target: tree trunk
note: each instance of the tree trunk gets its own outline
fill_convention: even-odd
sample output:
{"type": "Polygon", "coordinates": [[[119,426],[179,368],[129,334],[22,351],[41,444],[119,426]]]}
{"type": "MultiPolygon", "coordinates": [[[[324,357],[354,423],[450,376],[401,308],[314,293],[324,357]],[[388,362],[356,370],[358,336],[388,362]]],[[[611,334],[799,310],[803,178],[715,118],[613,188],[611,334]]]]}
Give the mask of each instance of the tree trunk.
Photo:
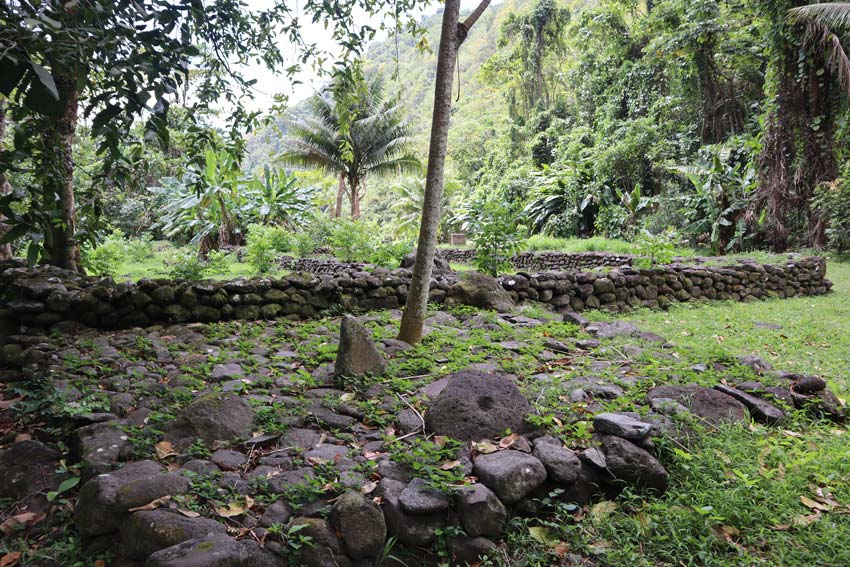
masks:
{"type": "MultiPolygon", "coordinates": [[[[783,33],[775,36],[772,48],[778,67],[776,72],[777,90],[775,108],[768,120],[761,154],[758,159],[759,185],[752,198],[748,218],[750,224],[755,224],[761,213],[765,211],[765,222],[762,229],[769,244],[778,252],[796,245],[821,245],[825,239],[823,222],[810,204],[816,189],[822,183],[833,181],[839,175],[834,148],[835,116],[830,88],[832,79],[827,73],[818,77],[817,68],[828,68],[824,54],[817,48],[801,46],[802,29],[798,23],[794,28],[782,28],[783,33]],[[800,58],[803,52],[812,60],[800,58]]],[[[795,0],[781,5],[781,10],[773,17],[781,18],[784,24],[787,9],[806,4],[804,0],[795,0]]]]}
{"type": "MultiPolygon", "coordinates": [[[[0,151],[4,150],[3,142],[5,134],[6,118],[6,110],[5,101],[0,100],[0,151]]],[[[6,195],[11,192],[11,187],[4,173],[0,172],[0,196],[6,195]]],[[[12,258],[12,252],[11,243],[0,245],[0,261],[8,260],[12,258]]],[[[7,219],[0,213],[0,239],[9,231],[9,225],[2,222],[7,219]]]]}
{"type": "Polygon", "coordinates": [[[359,183],[355,182],[352,182],[349,188],[350,195],[351,211],[351,218],[354,220],[359,220],[360,216],[360,209],[361,189],[359,183]]]}
{"type": "Polygon", "coordinates": [[[342,215],[342,211],[343,199],[346,191],[345,178],[345,174],[340,171],[339,176],[338,187],[334,212],[333,217],[336,218],[340,218],[342,215]]]}
{"type": "Polygon", "coordinates": [[[54,73],[54,79],[64,105],[62,113],[57,117],[48,118],[48,127],[45,132],[44,159],[48,173],[44,187],[45,202],[52,205],[52,210],[58,210],[58,223],[52,226],[49,251],[50,255],[49,261],[54,265],[71,270],[83,272],[79,247],[76,237],[76,219],[72,151],[78,115],[78,95],[75,78],[72,73],[67,75],[54,73]]]}
{"type": "Polygon", "coordinates": [[[465,22],[458,24],[459,0],[445,0],[435,83],[435,94],[423,211],[413,271],[398,338],[410,344],[415,344],[421,341],[429,294],[440,221],[444,171],[452,98],[453,76],[459,46],[465,39],[468,32],[489,4],[491,0],[483,0],[465,22]]]}

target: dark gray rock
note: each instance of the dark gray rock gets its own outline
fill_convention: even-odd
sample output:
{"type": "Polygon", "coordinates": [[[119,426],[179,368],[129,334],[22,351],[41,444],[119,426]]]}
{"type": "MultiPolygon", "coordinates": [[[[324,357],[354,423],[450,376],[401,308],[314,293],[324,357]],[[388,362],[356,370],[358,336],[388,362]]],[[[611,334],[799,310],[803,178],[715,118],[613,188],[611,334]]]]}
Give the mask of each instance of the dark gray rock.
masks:
{"type": "Polygon", "coordinates": [[[124,552],[129,558],[143,559],[158,551],[189,540],[203,537],[215,533],[226,534],[226,529],[225,525],[211,519],[201,517],[189,518],[175,511],[157,509],[155,510],[134,512],[122,521],[120,529],[121,537],[124,552]]]}
{"type": "Polygon", "coordinates": [[[580,327],[584,328],[591,324],[589,320],[580,314],[575,312],[566,312],[563,316],[563,321],[568,323],[572,323],[580,327]]]}
{"type": "Polygon", "coordinates": [[[594,416],[593,422],[594,430],[599,433],[604,434],[615,435],[622,438],[635,441],[649,438],[653,429],[652,425],[624,415],[615,413],[603,413],[594,416]]]}
{"type": "Polygon", "coordinates": [[[460,488],[455,499],[455,506],[462,525],[466,534],[473,537],[480,536],[496,537],[500,536],[509,518],[508,511],[495,494],[483,484],[477,483],[460,488]]]}
{"type": "Polygon", "coordinates": [[[232,379],[242,378],[245,374],[245,372],[239,363],[222,363],[214,366],[209,377],[212,382],[220,382],[232,379]]]}
{"type": "Polygon", "coordinates": [[[619,437],[608,435],[601,435],[597,437],[605,457],[606,468],[615,479],[624,481],[630,485],[655,492],[661,494],[665,492],[668,486],[668,474],[662,465],[648,452],[630,442],[619,437]]]}
{"type": "Polygon", "coordinates": [[[758,374],[768,371],[772,369],[772,365],[767,362],[761,357],[757,355],[752,354],[750,355],[742,356],[738,357],[739,364],[749,367],[758,374]]]}
{"type": "Polygon", "coordinates": [[[117,422],[107,422],[105,423],[97,423],[80,428],[74,431],[72,442],[74,452],[82,462],[86,473],[102,473],[111,470],[116,463],[130,456],[132,450],[132,446],[126,433],[117,422]]]}
{"type": "Polygon", "coordinates": [[[60,452],[38,441],[32,440],[26,440],[14,444],[0,451],[0,498],[9,499],[17,501],[31,496],[37,493],[55,489],[61,481],[64,476],[56,472],[62,456],[60,452]]]}
{"type": "Polygon", "coordinates": [[[346,567],[350,565],[350,561],[345,555],[342,542],[337,536],[334,530],[327,521],[317,518],[298,517],[292,520],[289,526],[306,526],[300,530],[299,534],[311,538],[311,545],[303,547],[299,557],[291,564],[307,567],[346,567]]]}
{"type": "Polygon", "coordinates": [[[268,551],[260,547],[255,541],[247,539],[238,541],[224,534],[213,534],[197,539],[193,539],[156,552],[145,562],[144,567],[280,567],[279,561],[268,551]]]}
{"type": "Polygon", "coordinates": [[[546,470],[541,461],[531,455],[519,451],[507,450],[497,452],[487,455],[479,455],[473,462],[473,473],[481,482],[494,491],[499,498],[507,504],[515,504],[519,502],[545,481],[547,476],[546,470]]]}
{"type": "Polygon", "coordinates": [[[623,321],[615,321],[611,323],[596,322],[590,324],[585,328],[589,333],[600,338],[609,339],[617,337],[622,337],[633,336],[641,331],[634,324],[623,321]]]}
{"type": "Polygon", "coordinates": [[[210,447],[223,444],[229,444],[252,436],[254,417],[253,411],[248,403],[237,395],[212,393],[200,397],[187,405],[167,428],[167,435],[181,448],[191,446],[198,438],[210,447]]]}
{"type": "Polygon", "coordinates": [[[380,507],[361,493],[352,491],[346,493],[339,498],[334,505],[330,517],[331,523],[341,535],[346,553],[351,558],[356,560],[373,557],[379,553],[384,547],[387,532],[387,528],[384,517],[380,507]]]}
{"type": "Polygon", "coordinates": [[[822,378],[817,376],[802,376],[794,382],[791,387],[792,390],[797,393],[806,395],[810,395],[826,389],[827,385],[826,381],[822,378]]]}
{"type": "Polygon", "coordinates": [[[525,417],[531,412],[531,405],[508,376],[465,370],[450,376],[447,385],[431,404],[426,415],[426,425],[428,430],[439,435],[445,435],[462,440],[478,440],[499,436],[507,430],[514,432],[521,432],[525,430],[525,417]]]}
{"type": "Polygon", "coordinates": [[[374,344],[367,329],[352,316],[346,314],[341,321],[339,346],[333,374],[337,377],[351,377],[369,374],[382,374],[386,369],[386,361],[374,344]]]}
{"type": "Polygon", "coordinates": [[[292,509],[282,500],[278,500],[270,505],[263,514],[259,522],[262,527],[269,527],[275,524],[284,525],[288,522],[292,515],[292,509]]]}
{"type": "Polygon", "coordinates": [[[216,451],[211,455],[210,460],[223,470],[228,471],[239,471],[248,461],[248,457],[243,453],[233,450],[221,449],[216,451]]]}
{"type": "Polygon", "coordinates": [[[85,537],[95,536],[117,531],[121,519],[128,514],[128,509],[145,505],[158,498],[185,493],[189,489],[190,483],[184,476],[173,473],[166,474],[161,466],[151,461],[138,461],[127,465],[113,472],[96,476],[83,485],[80,491],[74,513],[74,522],[78,532],[85,537]]]}
{"type": "Polygon", "coordinates": [[[449,503],[447,497],[442,492],[431,487],[425,480],[418,478],[414,478],[402,492],[399,497],[399,503],[403,511],[412,515],[423,515],[434,514],[444,512],[449,509],[449,503]]]}
{"type": "Polygon", "coordinates": [[[408,514],[401,508],[399,497],[407,485],[403,482],[385,478],[380,481],[377,493],[382,498],[382,508],[389,533],[397,537],[399,541],[405,544],[417,546],[427,546],[435,540],[437,530],[445,524],[445,514],[424,515],[416,516],[408,514]]]}
{"type": "Polygon", "coordinates": [[[733,423],[747,420],[747,411],[745,406],[733,398],[715,390],[696,385],[688,385],[684,386],[661,386],[654,388],[647,393],[647,397],[650,402],[658,398],[671,399],[687,407],[690,412],[710,424],[715,426],[724,423],[733,423]]]}
{"type": "Polygon", "coordinates": [[[201,475],[207,475],[212,474],[221,470],[215,464],[209,461],[201,459],[193,459],[184,463],[181,468],[181,471],[187,471],[194,474],[201,475]]]}
{"type": "Polygon", "coordinates": [[[478,564],[486,554],[496,549],[496,543],[486,538],[480,537],[454,536],[448,539],[448,546],[453,560],[452,564],[460,566],[478,564]]]}
{"type": "Polygon", "coordinates": [[[551,481],[563,484],[570,484],[576,481],[580,475],[581,467],[581,462],[575,452],[563,446],[559,443],[540,442],[536,442],[533,451],[533,456],[542,462],[551,481]]]}
{"type": "Polygon", "coordinates": [[[458,281],[449,288],[446,300],[446,305],[467,305],[484,309],[489,309],[501,312],[507,312],[515,308],[515,303],[511,296],[501,285],[498,280],[490,276],[474,272],[462,272],[458,281]]]}
{"type": "Polygon", "coordinates": [[[777,408],[759,397],[726,385],[716,385],[715,389],[737,400],[746,406],[753,418],[757,421],[770,425],[774,425],[779,423],[784,420],[785,414],[777,408]]]}

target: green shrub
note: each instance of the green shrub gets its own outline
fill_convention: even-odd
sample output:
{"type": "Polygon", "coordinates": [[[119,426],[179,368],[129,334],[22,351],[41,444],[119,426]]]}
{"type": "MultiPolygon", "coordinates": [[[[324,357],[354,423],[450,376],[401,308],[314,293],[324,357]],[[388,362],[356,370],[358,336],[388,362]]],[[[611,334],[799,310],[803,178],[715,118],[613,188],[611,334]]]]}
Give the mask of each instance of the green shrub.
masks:
{"type": "Polygon", "coordinates": [[[248,262],[256,273],[264,274],[269,272],[275,267],[278,256],[282,253],[289,252],[291,248],[289,232],[279,227],[251,224],[248,231],[246,249],[248,262]]]}
{"type": "Polygon", "coordinates": [[[306,231],[295,233],[293,240],[293,250],[298,258],[304,258],[313,253],[317,246],[313,234],[306,231]]]}
{"type": "Polygon", "coordinates": [[[814,206],[827,226],[826,230],[827,242],[830,249],[841,252],[850,250],[850,183],[843,177],[834,182],[821,185],[814,200],[814,206]]]}
{"type": "Polygon", "coordinates": [[[118,266],[127,254],[127,243],[121,230],[115,228],[96,248],[84,248],[82,251],[82,260],[86,271],[95,275],[104,276],[116,276],[118,266]]]}
{"type": "Polygon", "coordinates": [[[150,234],[145,234],[144,236],[137,238],[129,238],[125,240],[125,248],[128,259],[134,262],[140,262],[152,258],[154,255],[152,238],[150,234]]]}
{"type": "Polygon", "coordinates": [[[479,204],[468,214],[467,227],[476,247],[476,255],[474,263],[479,271],[495,276],[500,272],[511,268],[510,261],[522,247],[522,241],[516,218],[508,209],[493,200],[479,204]]]}
{"type": "Polygon", "coordinates": [[[676,249],[675,244],[678,238],[677,232],[671,227],[660,233],[654,235],[645,229],[638,238],[637,243],[638,254],[642,257],[638,259],[637,264],[645,267],[649,267],[659,264],[669,264],[672,260],[675,254],[676,249]]]}
{"type": "Polygon", "coordinates": [[[390,268],[396,268],[400,266],[402,258],[413,250],[413,246],[406,242],[391,242],[387,243],[381,243],[377,244],[369,258],[369,263],[390,268]]]}
{"type": "Polygon", "coordinates": [[[181,249],[174,253],[170,259],[166,264],[168,267],[168,277],[175,279],[180,279],[194,281],[203,279],[208,269],[207,263],[201,259],[196,251],[185,249],[181,249]]]}
{"type": "Polygon", "coordinates": [[[377,226],[372,223],[347,219],[337,219],[333,224],[329,235],[328,242],[334,256],[345,262],[366,262],[370,260],[372,254],[376,247],[376,238],[379,232],[377,226]]]}
{"type": "Polygon", "coordinates": [[[212,275],[220,275],[226,273],[231,259],[230,254],[224,251],[210,251],[206,259],[202,259],[196,250],[188,249],[180,249],[174,253],[166,263],[168,267],[167,273],[170,278],[194,281],[201,280],[212,275]]]}

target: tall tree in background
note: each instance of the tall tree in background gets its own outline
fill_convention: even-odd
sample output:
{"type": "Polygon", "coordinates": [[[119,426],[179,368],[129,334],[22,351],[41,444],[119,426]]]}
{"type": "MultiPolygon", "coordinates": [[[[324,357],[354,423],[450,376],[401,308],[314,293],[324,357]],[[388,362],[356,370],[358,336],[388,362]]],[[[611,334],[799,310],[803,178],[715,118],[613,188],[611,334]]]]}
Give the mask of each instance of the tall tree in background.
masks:
{"type": "Polygon", "coordinates": [[[453,76],[459,48],[475,23],[490,4],[490,0],[483,0],[463,22],[459,22],[459,0],[445,0],[435,82],[435,93],[423,211],[412,276],[398,338],[411,344],[419,343],[422,337],[440,221],[446,151],[452,101],[453,76]]]}
{"type": "Polygon", "coordinates": [[[377,78],[363,80],[362,88],[354,89],[354,95],[338,100],[340,89],[329,89],[315,95],[309,101],[310,113],[289,123],[288,136],[283,140],[284,152],[279,158],[286,164],[319,168],[335,174],[340,177],[336,213],[339,217],[343,192],[348,195],[351,207],[351,218],[360,218],[360,204],[365,192],[365,181],[368,176],[404,173],[417,173],[422,170],[420,162],[411,152],[412,142],[410,121],[398,97],[387,97],[383,81],[377,78]]]}
{"type": "MultiPolygon", "coordinates": [[[[6,126],[6,102],[0,95],[0,152],[2,152],[4,143],[6,126]]],[[[0,171],[0,197],[8,195],[11,191],[11,187],[4,173],[0,171]]],[[[12,258],[12,249],[10,243],[0,244],[0,261],[8,260],[12,258]]],[[[0,212],[0,238],[1,240],[9,229],[8,225],[4,223],[5,217],[0,212]]]]}
{"type": "MultiPolygon", "coordinates": [[[[823,19],[810,18],[808,26],[799,20],[809,12],[796,10],[805,4],[799,0],[766,2],[772,18],[771,48],[775,69],[773,106],[764,136],[763,150],[759,158],[760,185],[752,201],[752,216],[762,215],[768,239],[775,249],[783,250],[794,244],[824,245],[825,227],[816,211],[810,204],[818,185],[835,180],[838,174],[834,143],[837,110],[836,79],[846,78],[850,63],[837,35],[823,25],[823,19]],[[794,234],[805,235],[802,242],[792,242],[794,234]]],[[[835,14],[842,9],[839,5],[823,4],[824,8],[808,8],[821,16],[835,14]]],[[[840,19],[832,18],[833,23],[840,23],[840,19]]]]}
{"type": "Polygon", "coordinates": [[[504,81],[517,81],[521,84],[511,92],[512,107],[520,106],[525,115],[539,107],[548,107],[552,102],[553,97],[549,84],[552,80],[544,70],[546,56],[564,51],[564,33],[571,16],[567,9],[559,6],[556,0],[537,0],[526,13],[509,15],[501,25],[498,47],[513,46],[513,50],[501,64],[498,59],[492,60],[491,67],[503,67],[496,75],[504,81]]]}

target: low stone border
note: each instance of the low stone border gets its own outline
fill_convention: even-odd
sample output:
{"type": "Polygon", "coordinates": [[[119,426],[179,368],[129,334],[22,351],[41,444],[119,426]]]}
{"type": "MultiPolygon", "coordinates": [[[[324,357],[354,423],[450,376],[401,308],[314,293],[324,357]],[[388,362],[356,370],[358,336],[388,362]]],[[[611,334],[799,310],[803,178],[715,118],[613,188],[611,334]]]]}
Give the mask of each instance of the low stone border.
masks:
{"type": "MultiPolygon", "coordinates": [[[[525,252],[516,255],[510,262],[517,270],[531,270],[574,271],[599,268],[632,266],[635,256],[632,255],[601,252],[570,253],[554,252],[525,252]]],[[[465,264],[472,264],[475,258],[476,253],[475,249],[452,249],[438,249],[438,254],[447,261],[465,264]]]]}
{"type": "MultiPolygon", "coordinates": [[[[235,319],[251,320],[280,318],[305,319],[333,310],[392,309],[405,304],[411,271],[406,269],[391,270],[359,264],[344,264],[311,259],[318,274],[302,273],[284,277],[195,282],[154,279],[117,283],[110,278],[88,277],[52,267],[28,269],[14,263],[0,264],[0,325],[7,335],[23,329],[33,334],[47,330],[68,331],[80,324],[97,328],[127,328],[163,322],[210,322],[235,319]]],[[[636,307],[665,308],[672,303],[699,300],[722,300],[747,301],[828,293],[832,285],[826,278],[826,260],[818,257],[799,257],[777,266],[746,262],[722,267],[679,264],[643,269],[625,267],[603,272],[565,272],[523,273],[498,278],[501,285],[518,302],[537,301],[548,305],[561,312],[600,308],[618,312],[636,307]]],[[[431,302],[443,302],[458,276],[452,272],[440,272],[431,283],[431,302]]]]}

